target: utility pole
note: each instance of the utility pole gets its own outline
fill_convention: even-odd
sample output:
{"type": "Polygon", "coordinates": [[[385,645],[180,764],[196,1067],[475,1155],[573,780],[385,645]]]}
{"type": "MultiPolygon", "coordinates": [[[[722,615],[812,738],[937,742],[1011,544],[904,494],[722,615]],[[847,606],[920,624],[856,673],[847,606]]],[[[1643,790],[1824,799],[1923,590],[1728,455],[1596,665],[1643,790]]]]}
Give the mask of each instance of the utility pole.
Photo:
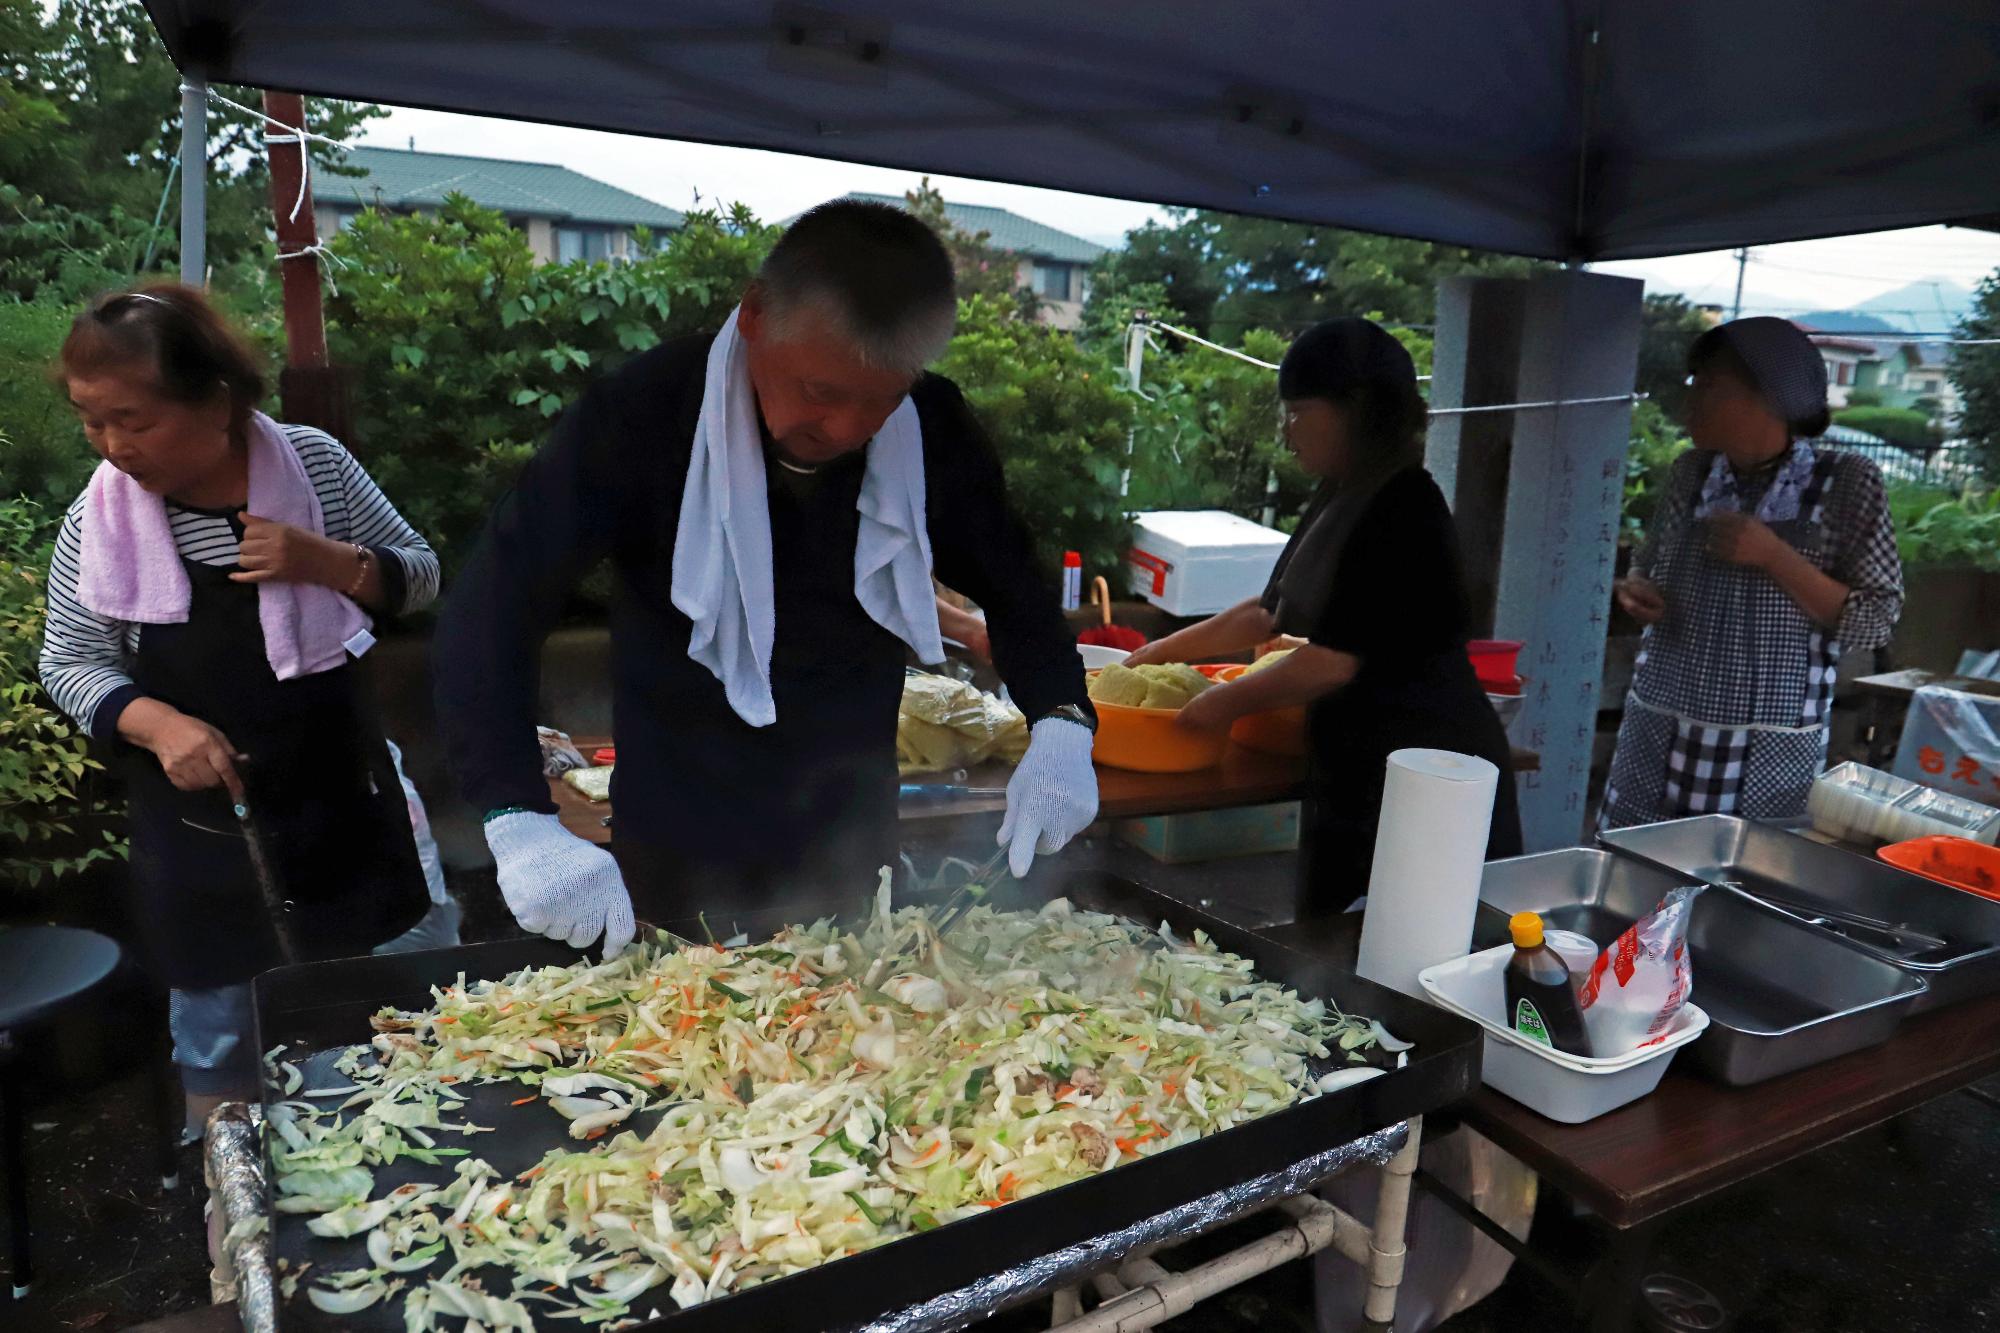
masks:
{"type": "Polygon", "coordinates": [[[1739,247],[1735,253],[1738,267],[1733,308],[1731,316],[1732,320],[1741,318],[1742,314],[1744,281],[1749,252],[1748,247],[1739,247]]]}

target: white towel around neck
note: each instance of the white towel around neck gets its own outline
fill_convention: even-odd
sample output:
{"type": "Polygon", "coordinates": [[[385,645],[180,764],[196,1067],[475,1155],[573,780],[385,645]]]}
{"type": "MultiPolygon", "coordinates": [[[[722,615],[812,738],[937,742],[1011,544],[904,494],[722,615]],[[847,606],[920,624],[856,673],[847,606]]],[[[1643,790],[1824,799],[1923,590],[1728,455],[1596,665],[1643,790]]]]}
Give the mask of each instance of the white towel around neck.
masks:
{"type": "MultiPolygon", "coordinates": [[[[716,675],[733,710],[752,726],[768,726],[778,720],[769,678],[775,623],[771,530],[762,436],[736,311],[732,313],[712,345],[676,534],[671,585],[672,604],[693,622],[688,655],[716,675]]],[[[860,527],[854,555],[856,596],[871,619],[901,639],[926,664],[944,660],[931,577],[921,430],[915,405],[906,397],[870,442],[859,500],[860,527]]]]}

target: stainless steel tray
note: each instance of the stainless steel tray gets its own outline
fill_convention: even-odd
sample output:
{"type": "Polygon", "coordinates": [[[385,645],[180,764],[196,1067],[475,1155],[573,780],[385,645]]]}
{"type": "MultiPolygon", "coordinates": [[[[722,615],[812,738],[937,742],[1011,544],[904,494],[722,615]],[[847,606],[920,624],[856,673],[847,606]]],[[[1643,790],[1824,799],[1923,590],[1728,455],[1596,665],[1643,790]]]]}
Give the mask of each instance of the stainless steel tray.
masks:
{"type": "Polygon", "coordinates": [[[2000,905],[1875,860],[1769,826],[1721,814],[1605,832],[1599,839],[1613,849],[1685,876],[1734,888],[1824,932],[1846,938],[1868,952],[1926,980],[1929,989],[1912,1005],[1914,1013],[2000,990],[2000,905]]]}
{"type": "MultiPolygon", "coordinates": [[[[1813,929],[1734,891],[1713,889],[1697,898],[1690,923],[1695,999],[1710,1016],[1709,1029],[1691,1050],[1692,1057],[1716,1079],[1731,1086],[1751,1084],[1887,1041],[1926,988],[1922,980],[1831,933],[1813,929]]],[[[1490,863],[1483,874],[1475,947],[1506,943],[1508,917],[1517,912],[1536,911],[1551,928],[1579,931],[1603,947],[1655,907],[1667,891],[1694,880],[1601,849],[1575,848],[1490,863]]]]}

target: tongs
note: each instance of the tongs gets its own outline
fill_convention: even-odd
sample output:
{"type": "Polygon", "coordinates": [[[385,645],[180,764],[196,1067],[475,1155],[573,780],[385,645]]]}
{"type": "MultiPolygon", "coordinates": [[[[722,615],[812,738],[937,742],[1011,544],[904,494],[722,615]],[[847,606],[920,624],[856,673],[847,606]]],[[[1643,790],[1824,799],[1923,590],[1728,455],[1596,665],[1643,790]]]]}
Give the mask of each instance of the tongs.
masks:
{"type": "Polygon", "coordinates": [[[1828,907],[1823,904],[1801,901],[1754,890],[1737,881],[1722,880],[1717,882],[1805,923],[1833,930],[1844,935],[1852,931],[1877,937],[1894,950],[1916,953],[1945,950],[1951,947],[1950,940],[1917,929],[1905,922],[1894,922],[1828,907]]]}
{"type": "MultiPolygon", "coordinates": [[[[944,902],[932,922],[935,933],[940,939],[975,902],[986,895],[992,881],[1006,859],[1010,849],[1003,845],[984,861],[971,869],[966,879],[944,902]]],[[[892,939],[877,956],[862,979],[863,988],[872,989],[878,985],[891,959],[901,953],[903,945],[901,939],[892,939]]]]}
{"type": "Polygon", "coordinates": [[[293,903],[285,895],[281,880],[268,853],[262,831],[246,801],[236,801],[231,806],[238,825],[237,831],[213,828],[186,818],[180,820],[184,825],[197,831],[228,837],[240,837],[245,841],[253,878],[276,938],[281,959],[286,965],[297,963],[302,956],[293,929],[293,903]]]}

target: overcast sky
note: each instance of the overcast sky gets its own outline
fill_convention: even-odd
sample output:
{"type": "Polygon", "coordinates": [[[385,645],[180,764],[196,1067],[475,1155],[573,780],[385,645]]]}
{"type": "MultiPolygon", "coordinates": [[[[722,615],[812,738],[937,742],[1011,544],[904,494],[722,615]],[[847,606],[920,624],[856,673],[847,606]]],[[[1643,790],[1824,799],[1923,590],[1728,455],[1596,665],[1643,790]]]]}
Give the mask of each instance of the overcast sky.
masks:
{"type": "MultiPolygon", "coordinates": [[[[766,219],[779,220],[815,203],[856,190],[899,194],[915,186],[922,174],[756,150],[728,148],[429,111],[392,109],[388,117],[368,124],[362,140],[373,145],[461,153],[557,163],[685,211],[699,201],[745,202],[766,219]]],[[[2000,266],[2000,234],[1932,227],[1755,249],[1745,277],[1746,309],[1781,313],[1845,307],[1913,282],[1944,278],[1969,288],[2000,266]]],[[[1000,206],[1077,235],[1105,242],[1162,213],[1156,206],[1135,202],[937,175],[934,181],[950,201],[1000,206]]],[[[1643,277],[1651,289],[1682,291],[1695,301],[1731,302],[1737,265],[1729,252],[1600,265],[1601,270],[1643,277]]]]}

